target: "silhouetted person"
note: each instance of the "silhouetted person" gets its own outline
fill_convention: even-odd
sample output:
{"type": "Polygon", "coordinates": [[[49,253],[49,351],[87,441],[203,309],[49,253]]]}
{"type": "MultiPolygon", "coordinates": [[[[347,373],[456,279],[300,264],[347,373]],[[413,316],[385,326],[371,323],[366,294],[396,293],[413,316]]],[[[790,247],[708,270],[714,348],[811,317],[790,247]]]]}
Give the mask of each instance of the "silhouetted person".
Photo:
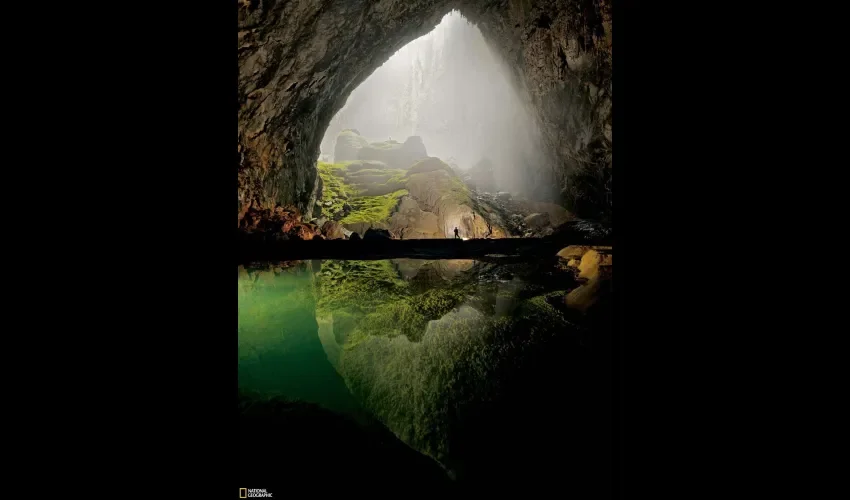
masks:
{"type": "Polygon", "coordinates": [[[459,231],[457,227],[455,227],[454,230],[455,239],[459,239],[459,231]]]}

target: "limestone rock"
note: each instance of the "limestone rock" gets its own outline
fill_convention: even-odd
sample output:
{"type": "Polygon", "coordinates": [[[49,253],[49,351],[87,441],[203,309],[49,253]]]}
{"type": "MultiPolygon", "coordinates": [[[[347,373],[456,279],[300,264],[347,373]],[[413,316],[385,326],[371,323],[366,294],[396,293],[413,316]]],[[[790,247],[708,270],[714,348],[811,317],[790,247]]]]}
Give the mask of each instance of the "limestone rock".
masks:
{"type": "Polygon", "coordinates": [[[439,222],[439,229],[442,233],[442,237],[452,237],[455,226],[459,228],[461,237],[472,238],[500,238],[507,237],[505,230],[500,226],[491,222],[481,214],[476,212],[473,208],[474,203],[469,192],[460,179],[448,168],[411,174],[407,182],[407,188],[410,194],[418,203],[421,209],[437,214],[439,222]]]}
{"type": "Polygon", "coordinates": [[[529,227],[536,229],[541,229],[549,225],[550,221],[548,213],[534,213],[524,218],[524,223],[529,227]]]}
{"type": "Polygon", "coordinates": [[[534,213],[548,214],[549,220],[549,225],[556,227],[567,222],[573,218],[572,214],[567,210],[561,206],[553,203],[541,202],[523,202],[522,205],[528,210],[534,213]]]}
{"type": "Polygon", "coordinates": [[[609,283],[612,274],[611,255],[594,249],[590,247],[581,257],[578,267],[578,279],[584,283],[565,296],[565,303],[569,308],[585,312],[596,303],[605,286],[609,283]]]}
{"type": "Polygon", "coordinates": [[[358,155],[361,148],[368,146],[368,142],[365,138],[361,137],[357,131],[353,129],[345,129],[337,137],[334,152],[334,162],[340,162],[358,159],[358,155]]]}
{"type": "Polygon", "coordinates": [[[328,240],[339,239],[344,239],[345,235],[343,231],[344,227],[337,222],[333,221],[326,221],[322,227],[322,232],[328,240]]]}
{"type": "Polygon", "coordinates": [[[427,157],[427,152],[420,136],[413,136],[408,138],[403,144],[393,141],[389,141],[370,144],[361,148],[358,153],[358,158],[362,160],[371,160],[383,162],[392,168],[403,169],[408,169],[419,160],[427,157]]]}
{"type": "Polygon", "coordinates": [[[408,172],[409,175],[420,173],[430,172],[438,170],[445,170],[453,173],[453,171],[450,166],[438,158],[436,157],[428,157],[418,161],[411,166],[408,172]]]}
{"type": "Polygon", "coordinates": [[[399,239],[422,239],[441,238],[445,236],[440,229],[439,220],[436,214],[422,210],[416,200],[409,196],[406,196],[401,199],[396,211],[392,215],[390,221],[390,231],[399,239]]]}
{"type": "Polygon", "coordinates": [[[370,229],[389,229],[389,224],[382,222],[357,222],[355,223],[346,223],[345,228],[351,231],[364,235],[370,229]]]}
{"type": "Polygon", "coordinates": [[[239,229],[244,233],[255,234],[273,241],[295,239],[310,240],[317,233],[318,227],[313,224],[302,222],[302,217],[296,208],[279,206],[272,209],[250,209],[240,221],[239,229]]]}

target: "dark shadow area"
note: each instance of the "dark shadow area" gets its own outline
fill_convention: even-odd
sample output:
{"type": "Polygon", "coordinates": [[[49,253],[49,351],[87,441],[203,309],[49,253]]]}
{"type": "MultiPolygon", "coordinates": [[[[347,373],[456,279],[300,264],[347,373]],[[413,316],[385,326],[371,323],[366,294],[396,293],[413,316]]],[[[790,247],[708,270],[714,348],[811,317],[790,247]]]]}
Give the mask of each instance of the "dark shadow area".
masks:
{"type": "MultiPolygon", "coordinates": [[[[610,321],[605,314],[591,319],[590,329],[582,335],[574,335],[569,332],[549,337],[544,341],[525,345],[498,370],[499,396],[490,401],[471,400],[452,408],[454,416],[447,434],[456,455],[464,457],[463,463],[454,464],[463,480],[460,485],[478,489],[504,485],[521,486],[536,491],[551,487],[577,498],[603,498],[610,494],[611,448],[611,413],[606,400],[610,393],[610,364],[606,357],[610,344],[610,321]]],[[[520,322],[510,333],[521,337],[524,328],[520,322]]],[[[607,297],[599,305],[601,310],[611,306],[607,297]]]]}
{"type": "Polygon", "coordinates": [[[284,484],[291,481],[336,491],[378,491],[397,482],[406,482],[420,491],[424,489],[437,493],[447,491],[451,483],[445,472],[436,462],[409,448],[378,422],[362,424],[347,416],[327,410],[313,404],[277,398],[264,398],[241,391],[239,397],[240,425],[240,481],[244,484],[284,484]]]}

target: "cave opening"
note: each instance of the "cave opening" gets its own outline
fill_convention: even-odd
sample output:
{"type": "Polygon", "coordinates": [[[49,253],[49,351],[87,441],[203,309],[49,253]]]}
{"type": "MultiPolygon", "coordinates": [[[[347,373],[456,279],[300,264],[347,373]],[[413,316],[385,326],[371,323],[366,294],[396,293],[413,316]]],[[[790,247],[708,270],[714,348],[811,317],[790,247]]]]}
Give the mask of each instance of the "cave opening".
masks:
{"type": "Polygon", "coordinates": [[[457,10],[452,10],[429,32],[401,47],[349,94],[343,106],[330,121],[321,141],[317,169],[320,174],[312,216],[321,228],[327,221],[340,222],[344,233],[386,228],[394,238],[452,238],[457,227],[461,239],[477,238],[538,236],[572,217],[567,210],[552,200],[558,200],[557,179],[552,175],[554,159],[546,153],[538,123],[522,90],[500,56],[491,49],[480,30],[457,10]]]}
{"type": "MultiPolygon", "coordinates": [[[[372,130],[369,122],[348,127],[389,148],[408,137],[420,137],[428,154],[467,170],[486,159],[505,190],[561,205],[572,216],[611,227],[611,30],[610,3],[603,0],[571,0],[495,3],[475,0],[430,2],[344,3],[259,2],[239,4],[239,67],[238,226],[249,232],[276,207],[293,207],[304,222],[321,220],[323,210],[315,210],[321,182],[317,161],[333,159],[333,147],[327,136],[343,129],[341,117],[353,112],[367,91],[360,85],[391,69],[396,52],[412,51],[456,20],[458,38],[475,43],[450,43],[447,58],[469,74],[497,77],[461,87],[472,91],[466,103],[480,104],[488,94],[496,105],[449,115],[456,123],[439,116],[440,106],[420,106],[414,113],[410,103],[429,98],[424,82],[408,88],[408,99],[396,97],[395,108],[401,130],[372,130]],[[473,73],[486,58],[494,59],[500,69],[473,73]],[[487,57],[453,57],[452,47],[487,57]],[[515,110],[514,116],[506,120],[486,119],[487,115],[508,115],[515,110]],[[512,89],[501,98],[494,98],[498,86],[512,89]],[[490,94],[479,92],[484,81],[490,94]]],[[[420,54],[421,76],[433,76],[433,60],[420,54]]],[[[385,211],[386,205],[377,201],[365,208],[374,213],[385,211]]],[[[407,58],[409,71],[418,60],[407,58]]]]}
{"type": "Polygon", "coordinates": [[[363,478],[385,475],[417,486],[476,491],[495,486],[551,484],[579,496],[604,484],[610,452],[610,414],[605,395],[613,287],[610,236],[611,99],[610,8],[607,0],[491,0],[271,1],[239,3],[239,73],[238,182],[240,243],[239,302],[240,478],[245,481],[296,480],[313,484],[327,483],[329,459],[344,466],[333,469],[341,485],[363,484],[363,478]]]}

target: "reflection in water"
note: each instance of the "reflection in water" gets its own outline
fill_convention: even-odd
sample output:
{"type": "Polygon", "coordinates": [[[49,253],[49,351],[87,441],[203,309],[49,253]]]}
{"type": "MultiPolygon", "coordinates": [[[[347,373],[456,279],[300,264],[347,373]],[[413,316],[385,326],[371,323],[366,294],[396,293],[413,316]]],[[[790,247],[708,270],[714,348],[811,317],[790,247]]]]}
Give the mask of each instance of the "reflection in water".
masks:
{"type": "Polygon", "coordinates": [[[280,268],[260,271],[250,274],[240,271],[238,299],[238,375],[240,389],[270,396],[284,396],[288,398],[313,402],[332,410],[351,413],[356,412],[358,405],[347,389],[342,379],[327,361],[325,350],[320,341],[315,313],[315,299],[312,287],[312,273],[302,266],[284,270],[280,268]]]}
{"type": "MultiPolygon", "coordinates": [[[[503,467],[514,473],[534,461],[521,456],[526,442],[548,426],[587,425],[583,419],[559,414],[554,408],[573,399],[586,406],[589,396],[580,381],[594,370],[585,348],[577,341],[580,327],[553,304],[577,285],[566,275],[549,276],[547,281],[533,264],[501,266],[465,260],[428,261],[402,259],[378,261],[330,261],[257,271],[239,271],[239,389],[313,402],[331,410],[356,415],[365,410],[411,447],[434,458],[460,479],[474,479],[500,474],[503,467]]],[[[581,433],[559,445],[578,447],[584,438],[581,433]]],[[[587,406],[580,410],[591,416],[596,410],[587,406]]],[[[532,472],[544,473],[545,463],[532,472]]]]}

